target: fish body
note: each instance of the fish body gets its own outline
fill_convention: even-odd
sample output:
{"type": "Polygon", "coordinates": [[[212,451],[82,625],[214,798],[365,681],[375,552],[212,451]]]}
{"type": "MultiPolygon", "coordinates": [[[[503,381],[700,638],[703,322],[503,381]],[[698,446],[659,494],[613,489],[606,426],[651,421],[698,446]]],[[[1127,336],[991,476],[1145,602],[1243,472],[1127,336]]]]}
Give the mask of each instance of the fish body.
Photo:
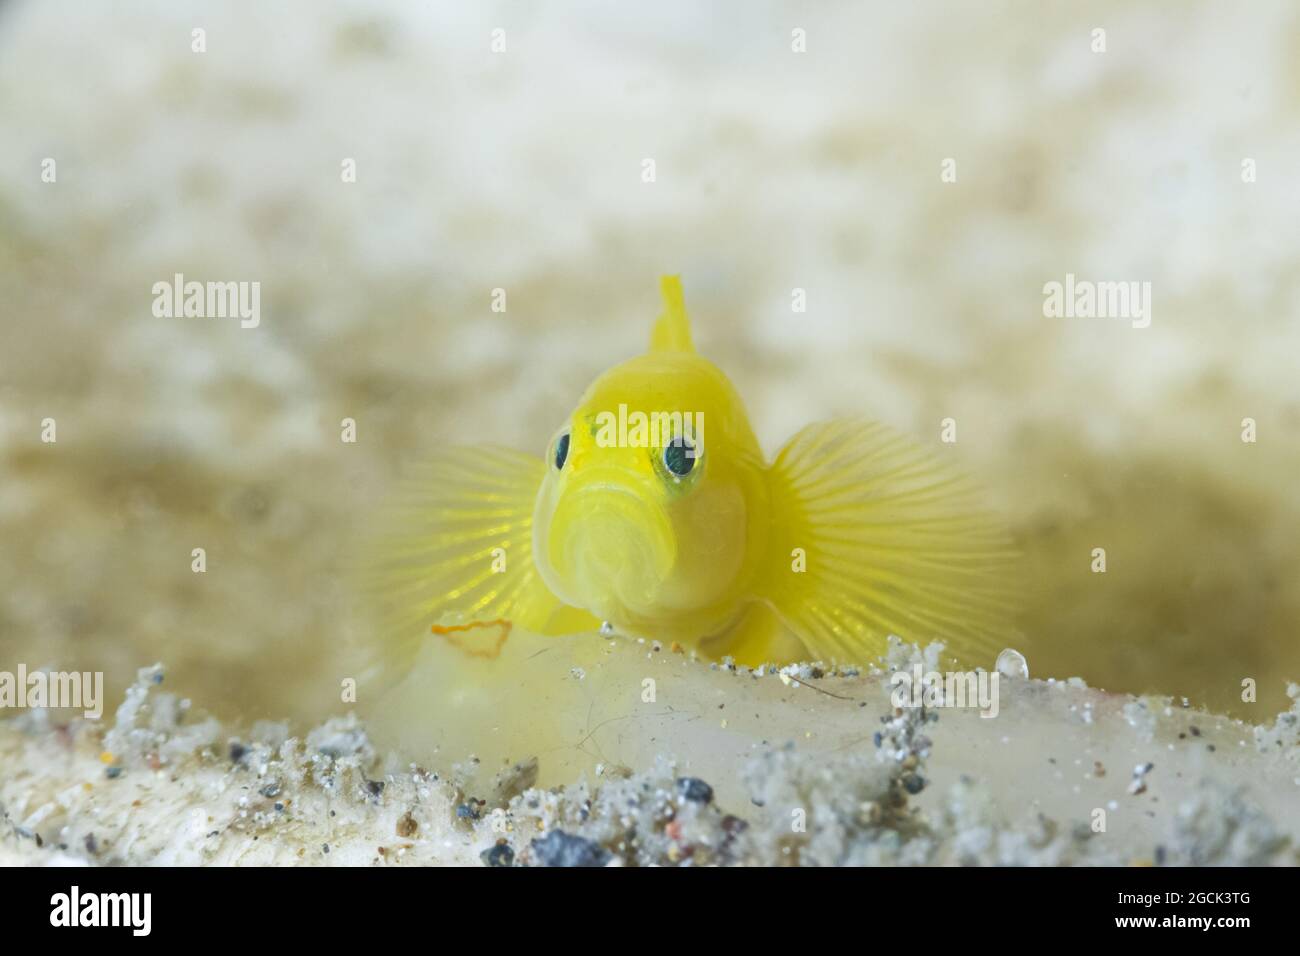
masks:
{"type": "Polygon", "coordinates": [[[920,642],[942,640],[959,658],[994,652],[1006,622],[1010,548],[999,524],[979,507],[973,487],[932,452],[876,423],[854,420],[820,423],[801,430],[770,463],[764,456],[739,395],[724,373],[694,349],[678,278],[660,280],[666,309],[653,328],[650,350],[598,376],[551,438],[543,458],[495,448],[461,447],[415,477],[379,547],[375,581],[389,613],[384,627],[397,648],[427,637],[430,628],[503,620],[543,634],[584,633],[606,622],[622,633],[679,642],[714,657],[731,656],[744,665],[811,658],[861,664],[882,654],[889,634],[920,642]]]}

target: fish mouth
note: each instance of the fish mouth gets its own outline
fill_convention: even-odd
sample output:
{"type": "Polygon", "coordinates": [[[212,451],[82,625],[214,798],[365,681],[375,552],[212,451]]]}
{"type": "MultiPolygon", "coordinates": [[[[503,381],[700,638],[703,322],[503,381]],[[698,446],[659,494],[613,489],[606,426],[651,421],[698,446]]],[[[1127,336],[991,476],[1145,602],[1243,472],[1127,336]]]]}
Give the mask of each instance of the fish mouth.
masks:
{"type": "Polygon", "coordinates": [[[605,480],[592,483],[563,496],[552,519],[548,547],[550,565],[559,571],[576,603],[606,620],[619,621],[648,613],[656,607],[660,593],[676,562],[676,542],[668,515],[652,498],[625,483],[605,480]]]}

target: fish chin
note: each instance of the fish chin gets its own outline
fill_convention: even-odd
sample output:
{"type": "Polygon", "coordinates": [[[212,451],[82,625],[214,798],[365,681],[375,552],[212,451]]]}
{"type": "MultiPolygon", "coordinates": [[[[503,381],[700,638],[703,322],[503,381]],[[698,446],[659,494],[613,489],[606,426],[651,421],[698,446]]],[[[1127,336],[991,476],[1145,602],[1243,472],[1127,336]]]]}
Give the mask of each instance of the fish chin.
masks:
{"type": "Polygon", "coordinates": [[[549,554],[551,566],[558,571],[572,602],[609,621],[619,622],[653,613],[674,566],[676,550],[669,521],[660,508],[631,492],[603,487],[570,497],[558,507],[550,528],[549,554]]]}

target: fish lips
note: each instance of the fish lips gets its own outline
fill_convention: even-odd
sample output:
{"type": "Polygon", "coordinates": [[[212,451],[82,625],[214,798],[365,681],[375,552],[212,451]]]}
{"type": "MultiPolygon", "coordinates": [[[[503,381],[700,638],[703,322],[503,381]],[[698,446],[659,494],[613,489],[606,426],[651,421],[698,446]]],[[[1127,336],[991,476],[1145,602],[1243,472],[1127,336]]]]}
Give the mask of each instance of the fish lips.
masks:
{"type": "Polygon", "coordinates": [[[561,580],[559,589],[571,602],[614,622],[651,611],[676,564],[677,544],[670,516],[651,493],[627,482],[602,477],[565,490],[551,516],[545,544],[547,562],[561,580]]]}

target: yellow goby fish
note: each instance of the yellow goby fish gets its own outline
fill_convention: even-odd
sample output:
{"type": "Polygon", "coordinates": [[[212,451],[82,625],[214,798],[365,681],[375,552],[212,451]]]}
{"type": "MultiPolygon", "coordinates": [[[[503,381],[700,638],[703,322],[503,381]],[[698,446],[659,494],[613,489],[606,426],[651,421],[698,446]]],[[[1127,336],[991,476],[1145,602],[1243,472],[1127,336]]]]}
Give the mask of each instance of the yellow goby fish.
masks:
{"type": "Polygon", "coordinates": [[[665,310],[654,325],[649,352],[614,367],[595,380],[550,442],[544,458],[485,445],[453,448],[415,477],[390,530],[379,542],[376,581],[385,604],[389,665],[434,631],[453,637],[480,622],[498,627],[497,647],[513,624],[547,636],[593,631],[606,622],[620,633],[677,642],[748,665],[810,659],[857,664],[878,658],[891,634],[922,643],[941,639],[959,659],[995,654],[1006,633],[1011,553],[1000,525],[979,507],[973,486],[930,451],[877,423],[853,419],[813,424],[798,432],[768,464],[750,425],[743,403],[724,373],[695,351],[678,277],[660,280],[665,310]]]}

